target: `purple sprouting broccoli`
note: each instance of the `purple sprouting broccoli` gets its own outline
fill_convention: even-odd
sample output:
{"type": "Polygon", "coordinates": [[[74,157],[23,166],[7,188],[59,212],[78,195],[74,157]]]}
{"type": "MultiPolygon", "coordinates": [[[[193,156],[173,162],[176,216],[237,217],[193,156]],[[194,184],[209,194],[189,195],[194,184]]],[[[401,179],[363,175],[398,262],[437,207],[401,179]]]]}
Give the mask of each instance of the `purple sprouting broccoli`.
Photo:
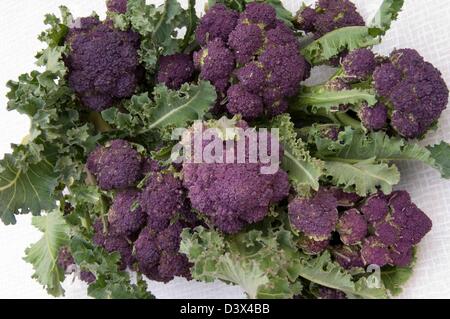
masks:
{"type": "Polygon", "coordinates": [[[93,240],[94,244],[105,249],[108,253],[118,252],[121,258],[120,267],[122,270],[132,266],[134,259],[132,252],[132,246],[128,238],[117,234],[111,229],[105,229],[105,226],[101,219],[97,219],[94,224],[94,233],[93,240]]]}
{"type": "MultiPolygon", "coordinates": [[[[66,274],[74,273],[77,267],[75,263],[75,261],[72,255],[67,247],[63,247],[59,252],[57,262],[58,266],[62,268],[66,274]]],[[[81,280],[89,284],[93,283],[96,279],[95,275],[89,271],[82,270],[79,275],[81,280]]]]}
{"type": "Polygon", "coordinates": [[[88,271],[82,271],[84,270],[80,271],[80,279],[88,284],[90,284],[96,281],[96,277],[92,272],[88,271]]]}
{"type": "Polygon", "coordinates": [[[107,9],[110,13],[111,12],[122,14],[125,14],[127,11],[127,6],[128,0],[108,0],[106,1],[107,9]]]}
{"type": "Polygon", "coordinates": [[[387,196],[380,192],[370,196],[365,200],[363,205],[360,207],[360,211],[364,214],[365,217],[368,222],[374,222],[382,220],[386,217],[389,212],[388,201],[387,196]]]}
{"type": "Polygon", "coordinates": [[[109,224],[114,233],[124,236],[131,236],[139,231],[146,225],[146,215],[141,208],[138,202],[140,194],[137,190],[130,189],[119,192],[115,197],[108,213],[108,218],[109,224]]]}
{"type": "Polygon", "coordinates": [[[209,42],[216,39],[216,38],[220,38],[223,42],[227,41],[230,33],[232,32],[236,25],[239,17],[238,13],[228,8],[222,4],[216,4],[207,11],[205,15],[201,18],[200,22],[196,30],[196,40],[201,46],[205,46],[209,42]]]}
{"type": "Polygon", "coordinates": [[[338,219],[337,201],[331,192],[321,188],[312,198],[296,198],[289,203],[288,211],[291,224],[296,230],[300,231],[305,235],[318,241],[329,239],[336,226],[338,219]]]}
{"type": "MultiPolygon", "coordinates": [[[[362,199],[359,195],[355,193],[351,193],[343,191],[341,188],[335,187],[330,187],[328,191],[332,192],[337,201],[339,207],[350,207],[354,206],[362,199]]],[[[337,136],[336,139],[337,141],[337,136]]]]}
{"type": "Polygon", "coordinates": [[[181,85],[188,82],[192,79],[194,72],[194,64],[190,55],[178,53],[173,55],[163,56],[159,59],[159,67],[157,75],[157,82],[164,84],[169,88],[175,90],[179,89],[181,85]]]}
{"type": "Polygon", "coordinates": [[[75,92],[85,106],[95,111],[103,111],[121,100],[132,96],[139,85],[142,74],[142,69],[139,63],[138,51],[140,46],[140,38],[138,34],[132,31],[121,31],[114,28],[111,21],[103,22],[93,17],[79,19],[70,30],[66,38],[66,42],[70,49],[65,61],[69,71],[68,76],[69,85],[75,92]]]}
{"type": "Polygon", "coordinates": [[[318,299],[333,299],[337,300],[342,299],[347,299],[346,295],[344,292],[326,287],[319,287],[318,292],[318,299]]]}
{"type": "Polygon", "coordinates": [[[314,9],[308,6],[303,6],[297,14],[296,20],[298,28],[308,33],[313,33],[317,38],[322,36],[327,33],[340,28],[351,26],[364,26],[365,24],[364,20],[357,10],[356,6],[349,0],[318,0],[315,5],[314,9]]]}
{"type": "Polygon", "coordinates": [[[225,93],[229,85],[230,77],[235,67],[235,59],[232,52],[220,38],[217,38],[208,42],[207,46],[198,52],[194,52],[194,62],[196,67],[200,69],[200,78],[210,81],[220,93],[225,93]]]}
{"type": "Polygon", "coordinates": [[[391,126],[402,136],[406,138],[416,138],[420,137],[436,122],[447,105],[449,92],[448,88],[439,71],[431,64],[425,61],[421,55],[416,51],[412,49],[400,49],[392,52],[388,61],[380,65],[375,71],[373,75],[374,85],[379,95],[383,97],[390,108],[392,113],[391,118],[391,126]]]}
{"type": "Polygon", "coordinates": [[[345,76],[347,80],[354,81],[363,81],[368,79],[373,73],[377,65],[375,54],[369,49],[362,48],[364,49],[357,49],[352,51],[343,59],[342,64],[343,69],[345,72],[345,76]]]}
{"type": "Polygon", "coordinates": [[[188,217],[189,208],[186,202],[186,197],[181,180],[176,178],[171,173],[159,173],[155,172],[150,175],[147,181],[147,184],[140,197],[140,205],[148,217],[147,221],[149,226],[156,231],[166,228],[175,217],[188,217]]]}
{"type": "MultiPolygon", "coordinates": [[[[230,114],[241,114],[245,120],[252,120],[262,116],[270,117],[283,113],[287,110],[287,98],[292,97],[298,91],[301,81],[309,76],[310,66],[299,52],[299,43],[293,31],[281,21],[277,19],[275,10],[271,5],[259,2],[254,2],[247,5],[230,31],[226,29],[228,36],[219,36],[209,39],[208,43],[203,43],[205,29],[201,21],[197,32],[202,49],[194,54],[194,63],[200,70],[200,78],[210,81],[227,103],[226,107],[230,114]],[[232,87],[226,92],[232,82],[236,85],[232,87]]],[[[212,33],[224,23],[221,19],[211,20],[207,13],[204,18],[212,33]]],[[[219,12],[223,13],[222,5],[219,5],[219,12]]]]}
{"type": "Polygon", "coordinates": [[[367,129],[371,131],[376,131],[381,130],[387,126],[388,122],[388,110],[385,105],[380,102],[373,106],[369,106],[363,102],[363,104],[358,112],[359,117],[363,126],[367,129]]]}
{"type": "MultiPolygon", "coordinates": [[[[250,154],[246,151],[244,163],[237,162],[238,158],[237,143],[233,143],[234,155],[234,160],[231,164],[228,157],[225,162],[225,155],[230,152],[227,147],[228,141],[222,140],[224,161],[220,163],[213,163],[188,161],[184,161],[182,172],[184,179],[183,181],[193,208],[204,214],[214,226],[224,233],[235,233],[243,229],[246,225],[258,222],[265,218],[269,211],[269,206],[278,202],[287,197],[290,188],[287,173],[279,169],[270,174],[263,174],[261,170],[267,166],[259,161],[254,162],[250,161],[250,154]]],[[[267,143],[270,155],[271,143],[279,143],[269,133],[267,143]]],[[[249,127],[246,122],[240,121],[236,126],[244,129],[249,127]]],[[[243,135],[237,130],[237,139],[242,138],[249,144],[248,138],[243,135]]],[[[203,147],[207,146],[212,140],[203,139],[203,147]]],[[[194,126],[191,135],[196,135],[194,126]]],[[[210,128],[214,129],[215,125],[210,123],[210,128]]],[[[281,147],[279,157],[284,153],[281,147]]],[[[217,145],[217,141],[213,142],[217,145]]]]}
{"type": "Polygon", "coordinates": [[[124,140],[117,139],[109,142],[104,146],[100,146],[89,155],[86,166],[90,173],[95,176],[101,189],[107,190],[116,189],[123,189],[134,186],[134,185],[142,175],[141,166],[142,168],[142,159],[139,153],[134,149],[130,143],[124,140]]]}
{"type": "Polygon", "coordinates": [[[365,239],[362,246],[361,251],[361,256],[363,260],[366,265],[377,265],[381,267],[386,265],[392,262],[392,260],[390,256],[390,252],[388,246],[383,243],[375,236],[372,236],[365,239]]]}
{"type": "Polygon", "coordinates": [[[302,235],[301,235],[299,240],[297,243],[298,247],[300,247],[303,251],[304,252],[309,255],[317,255],[321,253],[327,249],[331,241],[327,240],[317,241],[306,236],[302,235]]]}
{"type": "Polygon", "coordinates": [[[362,241],[366,237],[368,229],[367,223],[365,219],[358,210],[353,208],[344,212],[341,217],[340,217],[336,228],[340,236],[340,240],[347,245],[354,245],[362,241]]]}
{"type": "Polygon", "coordinates": [[[364,263],[360,253],[360,247],[354,246],[339,245],[331,248],[331,253],[334,259],[339,265],[345,269],[350,269],[355,268],[364,267],[364,263]]]}
{"type": "Polygon", "coordinates": [[[190,279],[190,274],[189,269],[190,265],[186,257],[178,252],[181,239],[180,236],[183,226],[179,223],[175,223],[157,231],[149,227],[143,229],[135,243],[135,255],[138,265],[140,271],[146,275],[149,279],[164,282],[169,282],[176,276],[181,276],[190,279]]]}

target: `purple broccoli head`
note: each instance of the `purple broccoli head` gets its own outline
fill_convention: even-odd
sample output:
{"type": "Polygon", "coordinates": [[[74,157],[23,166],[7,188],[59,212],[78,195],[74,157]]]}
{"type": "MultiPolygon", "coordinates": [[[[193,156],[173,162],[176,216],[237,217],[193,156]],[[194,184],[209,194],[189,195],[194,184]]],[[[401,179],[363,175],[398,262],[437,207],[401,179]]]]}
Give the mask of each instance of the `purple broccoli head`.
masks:
{"type": "Polygon", "coordinates": [[[108,11],[111,12],[122,14],[126,13],[127,11],[127,6],[128,0],[107,0],[106,4],[107,6],[108,11]]]}
{"type": "Polygon", "coordinates": [[[137,233],[146,223],[146,215],[142,210],[138,202],[140,194],[137,190],[130,189],[119,192],[114,198],[113,203],[108,213],[108,220],[112,230],[118,235],[129,236],[137,233]]]}
{"type": "Polygon", "coordinates": [[[276,12],[273,6],[264,3],[256,2],[256,1],[248,4],[243,12],[240,16],[239,21],[240,24],[252,24],[259,25],[261,29],[269,28],[275,24],[276,20],[276,12]]]}
{"type": "Polygon", "coordinates": [[[134,149],[130,143],[124,140],[117,139],[108,142],[106,146],[100,146],[89,155],[87,162],[87,169],[96,177],[99,187],[105,190],[118,189],[124,189],[133,186],[139,179],[142,175],[141,174],[142,159],[138,152],[134,149]]]}
{"type": "Polygon", "coordinates": [[[243,64],[250,62],[255,56],[262,47],[264,42],[263,32],[260,27],[254,24],[238,24],[237,26],[230,34],[228,42],[228,46],[232,49],[235,54],[237,62],[243,64]]]}
{"type": "Polygon", "coordinates": [[[336,228],[340,236],[342,242],[347,245],[353,245],[358,243],[362,241],[366,237],[368,229],[367,222],[357,209],[351,209],[344,212],[341,217],[340,217],[336,228]]]}
{"type": "Polygon", "coordinates": [[[296,16],[296,23],[298,28],[308,33],[314,32],[316,30],[315,23],[318,13],[314,9],[309,6],[302,6],[302,7],[298,12],[296,16]]]}
{"type": "Polygon", "coordinates": [[[194,72],[194,64],[190,55],[178,53],[173,55],[163,56],[159,60],[159,68],[157,76],[157,82],[165,84],[169,88],[175,90],[179,89],[181,85],[188,82],[192,79],[194,72]]]}
{"type": "Polygon", "coordinates": [[[255,119],[261,116],[264,112],[263,101],[261,97],[255,94],[248,92],[241,84],[237,84],[230,87],[227,93],[228,97],[227,110],[232,114],[241,114],[245,118],[250,120],[255,119]]]}
{"type": "Polygon", "coordinates": [[[296,198],[290,202],[288,209],[290,222],[294,228],[302,232],[303,234],[316,240],[325,240],[330,238],[332,231],[334,231],[338,220],[337,201],[331,192],[321,188],[312,198],[296,198]]]}
{"type": "Polygon", "coordinates": [[[362,246],[361,251],[361,256],[364,261],[365,265],[377,265],[380,267],[384,266],[392,262],[390,255],[390,252],[387,246],[381,242],[378,238],[373,236],[365,239],[362,246]]]}
{"type": "Polygon", "coordinates": [[[368,222],[373,222],[381,220],[385,218],[389,211],[388,202],[388,198],[382,193],[380,192],[370,196],[366,199],[364,203],[360,208],[360,210],[363,214],[368,222]]]}
{"type": "Polygon", "coordinates": [[[200,22],[196,30],[196,40],[200,45],[205,46],[208,42],[218,38],[225,42],[228,40],[229,35],[233,30],[237,23],[238,17],[238,13],[228,8],[222,4],[216,4],[207,11],[205,15],[201,18],[200,22]]]}
{"type": "Polygon", "coordinates": [[[373,106],[368,106],[367,104],[363,104],[359,112],[359,117],[364,127],[371,131],[375,131],[383,129],[387,126],[388,114],[388,109],[382,103],[378,103],[373,106]]]}
{"type": "Polygon", "coordinates": [[[352,51],[343,59],[342,64],[346,77],[351,80],[362,81],[368,79],[372,74],[377,66],[377,62],[374,53],[370,49],[366,49],[357,49],[352,51]]]}
{"type": "Polygon", "coordinates": [[[112,106],[123,98],[131,97],[136,90],[142,76],[142,70],[139,64],[138,50],[140,46],[140,39],[138,34],[131,31],[125,32],[115,29],[110,22],[101,22],[96,18],[89,17],[80,19],[69,32],[66,38],[70,51],[65,61],[69,71],[68,79],[70,87],[73,89],[85,106],[95,111],[102,111],[112,106]]]}
{"type": "Polygon", "coordinates": [[[327,240],[317,241],[306,236],[302,235],[301,235],[299,240],[297,244],[306,254],[313,255],[317,255],[321,253],[327,249],[331,241],[327,240]]]}
{"type": "Polygon", "coordinates": [[[72,255],[67,247],[62,247],[64,248],[60,249],[58,256],[57,261],[58,266],[60,267],[66,272],[68,271],[70,266],[74,265],[75,263],[74,259],[72,255]]]}
{"type": "Polygon", "coordinates": [[[266,76],[264,68],[256,62],[252,62],[247,64],[235,72],[238,79],[240,83],[239,84],[244,87],[247,91],[252,93],[257,94],[263,90],[266,84],[266,76]]]}
{"type": "Polygon", "coordinates": [[[339,245],[331,248],[331,253],[335,261],[341,266],[346,269],[350,269],[355,268],[364,267],[364,263],[361,257],[360,250],[359,246],[351,246],[339,245]]]}
{"type": "Polygon", "coordinates": [[[375,86],[379,95],[383,97],[387,104],[392,109],[391,126],[402,136],[406,138],[417,138],[422,136],[439,118],[442,112],[447,107],[449,92],[445,82],[442,78],[440,71],[436,69],[433,65],[425,61],[421,55],[416,51],[412,49],[400,49],[392,52],[390,56],[389,60],[378,66],[373,75],[375,86]]]}

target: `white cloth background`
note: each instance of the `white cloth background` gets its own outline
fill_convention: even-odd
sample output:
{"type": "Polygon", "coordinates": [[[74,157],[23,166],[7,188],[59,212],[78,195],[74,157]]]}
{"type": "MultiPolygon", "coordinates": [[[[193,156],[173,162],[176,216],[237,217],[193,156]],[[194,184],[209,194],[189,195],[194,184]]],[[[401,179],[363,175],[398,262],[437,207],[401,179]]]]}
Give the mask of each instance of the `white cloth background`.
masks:
{"type": "MultiPolygon", "coordinates": [[[[33,69],[34,54],[42,46],[36,38],[39,32],[44,29],[43,18],[44,14],[57,11],[59,5],[69,6],[75,16],[87,16],[94,10],[103,15],[105,11],[104,0],[1,0],[0,7],[0,154],[10,151],[10,142],[19,143],[28,130],[29,123],[27,118],[16,113],[6,111],[6,81],[33,69]]],[[[420,245],[417,264],[413,277],[406,286],[401,298],[450,298],[450,182],[441,179],[437,172],[420,164],[411,163],[401,167],[402,175],[402,187],[410,191],[415,202],[430,215],[433,221],[433,229],[420,245]]],[[[394,48],[413,47],[441,70],[447,82],[450,83],[450,1],[434,0],[405,0],[405,8],[400,17],[377,50],[384,53],[390,52],[394,48]]],[[[23,261],[24,250],[29,244],[39,239],[39,233],[30,224],[30,216],[19,216],[17,225],[7,227],[0,224],[0,298],[44,298],[49,297],[40,285],[31,278],[32,270],[31,266],[23,261]]],[[[168,284],[151,283],[150,288],[158,298],[240,298],[245,297],[240,289],[220,283],[206,284],[177,279],[168,284]]],[[[433,143],[443,139],[450,142],[450,108],[442,116],[439,131],[430,134],[424,143],[433,143]]],[[[67,298],[86,298],[86,287],[84,283],[68,278],[64,284],[67,298]]],[[[376,10],[381,0],[354,0],[365,17],[370,17],[376,10]]],[[[282,2],[294,12],[300,7],[302,0],[287,0],[282,2]]],[[[201,10],[203,1],[197,7],[201,10]]]]}

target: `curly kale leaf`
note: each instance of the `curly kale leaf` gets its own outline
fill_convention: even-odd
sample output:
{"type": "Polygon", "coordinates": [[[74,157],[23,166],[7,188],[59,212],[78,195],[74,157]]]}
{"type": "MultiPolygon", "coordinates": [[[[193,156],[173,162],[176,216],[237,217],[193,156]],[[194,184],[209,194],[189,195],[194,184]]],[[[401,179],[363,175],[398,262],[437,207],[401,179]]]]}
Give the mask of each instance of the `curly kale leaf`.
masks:
{"type": "Polygon", "coordinates": [[[26,255],[25,260],[33,265],[34,272],[33,277],[41,284],[45,287],[48,293],[54,296],[61,296],[64,292],[61,283],[64,279],[64,270],[59,267],[57,262],[58,258],[59,250],[69,242],[68,230],[68,226],[65,221],[62,214],[59,210],[54,210],[44,216],[37,216],[33,217],[32,224],[43,233],[42,239],[25,250],[26,255]]]}
{"type": "Polygon", "coordinates": [[[443,141],[441,143],[433,146],[429,146],[428,149],[431,153],[431,157],[434,161],[434,167],[439,170],[444,178],[450,179],[450,145],[443,141]]]}
{"type": "Polygon", "coordinates": [[[411,267],[392,267],[390,266],[385,268],[381,272],[381,278],[385,286],[393,296],[399,295],[402,291],[402,287],[410,278],[412,276],[413,270],[411,267]]]}

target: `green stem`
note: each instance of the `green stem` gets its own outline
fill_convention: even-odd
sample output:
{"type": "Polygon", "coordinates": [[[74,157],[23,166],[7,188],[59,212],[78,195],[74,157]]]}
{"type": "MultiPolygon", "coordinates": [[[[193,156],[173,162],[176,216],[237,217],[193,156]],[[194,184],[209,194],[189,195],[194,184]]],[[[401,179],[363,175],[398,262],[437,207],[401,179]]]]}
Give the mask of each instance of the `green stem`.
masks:
{"type": "Polygon", "coordinates": [[[353,118],[346,113],[337,112],[335,115],[338,121],[345,126],[350,126],[354,129],[360,129],[361,127],[361,123],[357,120],[353,118]]]}
{"type": "Polygon", "coordinates": [[[108,132],[112,131],[114,129],[105,121],[104,121],[100,113],[96,112],[90,112],[89,116],[89,120],[95,127],[97,131],[101,133],[108,132]]]}

